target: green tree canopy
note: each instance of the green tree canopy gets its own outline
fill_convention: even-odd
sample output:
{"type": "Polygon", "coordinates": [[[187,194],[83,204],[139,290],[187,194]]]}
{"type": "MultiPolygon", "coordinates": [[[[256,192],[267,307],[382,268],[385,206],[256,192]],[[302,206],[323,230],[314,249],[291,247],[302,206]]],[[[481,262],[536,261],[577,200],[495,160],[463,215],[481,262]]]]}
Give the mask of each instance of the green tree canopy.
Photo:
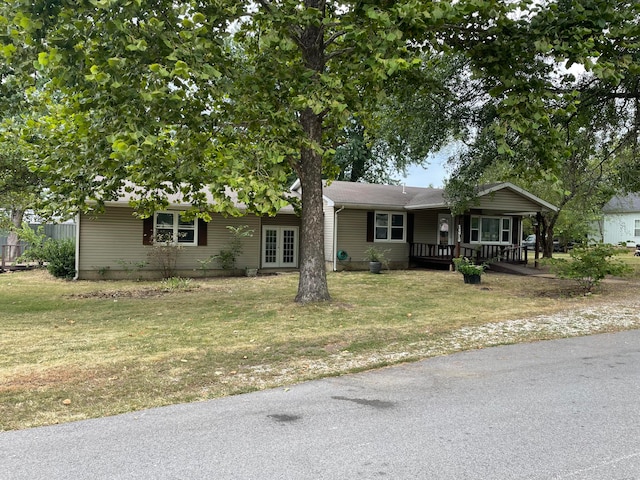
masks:
{"type": "Polygon", "coordinates": [[[8,35],[4,36],[3,54],[10,62],[16,60],[11,46],[22,41],[38,49],[32,64],[49,75],[51,95],[59,96],[61,108],[36,126],[55,148],[45,150],[34,165],[48,176],[50,201],[63,209],[86,209],[90,199],[98,208],[125,187],[134,190],[134,205],[143,215],[166,203],[168,194],[177,193],[193,206],[193,213],[206,217],[212,211],[237,214],[224,188],[231,187],[251,211],[271,214],[286,203],[282,187],[292,170],[300,179],[303,188],[299,301],[328,300],[322,244],[322,173],[332,170],[333,138],[341,133],[350,118],[366,107],[362,100],[375,98],[392,75],[419,62],[419,52],[427,45],[439,46],[436,34],[447,23],[475,11],[474,2],[452,5],[447,2],[336,2],[321,0],[173,2],[161,0],[150,4],[128,0],[107,0],[77,3],[8,1],[8,35]],[[201,189],[211,188],[217,204],[208,206],[201,189]]]}

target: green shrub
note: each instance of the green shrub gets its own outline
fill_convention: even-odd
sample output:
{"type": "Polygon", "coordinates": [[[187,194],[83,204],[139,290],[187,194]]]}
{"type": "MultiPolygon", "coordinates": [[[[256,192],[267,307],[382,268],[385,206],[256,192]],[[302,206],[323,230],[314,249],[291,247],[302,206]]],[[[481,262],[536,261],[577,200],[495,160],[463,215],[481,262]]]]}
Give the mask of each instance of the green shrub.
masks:
{"type": "Polygon", "coordinates": [[[73,240],[69,239],[61,239],[59,240],[49,239],[40,242],[31,244],[20,259],[45,263],[47,269],[54,277],[70,279],[75,276],[75,244],[73,240]]]}
{"type": "Polygon", "coordinates": [[[69,239],[59,240],[54,240],[50,239],[45,242],[44,247],[46,254],[47,269],[54,277],[61,278],[72,279],[75,275],[75,245],[73,241],[69,239]]]}
{"type": "Polygon", "coordinates": [[[576,245],[570,252],[571,259],[548,259],[552,271],[561,278],[574,279],[586,293],[591,292],[593,288],[599,285],[606,275],[614,275],[618,276],[625,275],[631,272],[630,267],[622,262],[612,257],[627,252],[627,248],[621,248],[608,244],[596,243],[598,244],[576,245]]]}

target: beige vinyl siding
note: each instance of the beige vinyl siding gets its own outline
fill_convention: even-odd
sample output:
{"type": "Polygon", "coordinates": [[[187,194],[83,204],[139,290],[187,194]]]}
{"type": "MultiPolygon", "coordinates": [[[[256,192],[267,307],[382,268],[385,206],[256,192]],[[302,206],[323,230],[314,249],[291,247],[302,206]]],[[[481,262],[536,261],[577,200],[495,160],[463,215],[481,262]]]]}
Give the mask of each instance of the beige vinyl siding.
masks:
{"type": "Polygon", "coordinates": [[[295,226],[299,227],[301,223],[300,219],[297,215],[293,214],[280,214],[274,217],[262,217],[262,225],[279,226],[295,226]]]}
{"type": "MultiPolygon", "coordinates": [[[[126,207],[107,207],[104,214],[90,216],[81,214],[80,221],[79,250],[79,278],[99,278],[98,271],[102,269],[109,269],[105,278],[121,278],[128,273],[121,263],[132,265],[143,260],[150,263],[136,274],[142,277],[156,276],[159,269],[158,265],[153,265],[148,254],[155,247],[143,245],[143,221],[133,216],[133,209],[126,207]]],[[[176,274],[192,276],[202,275],[200,260],[205,260],[227,246],[232,237],[231,232],[225,227],[246,225],[254,231],[254,236],[243,239],[243,253],[235,265],[240,269],[259,266],[260,250],[260,218],[252,215],[238,218],[226,218],[220,215],[214,215],[207,227],[207,246],[182,246],[179,251],[176,266],[176,274]]],[[[207,267],[212,270],[219,268],[215,260],[207,267]]]]}
{"type": "Polygon", "coordinates": [[[79,222],[79,262],[80,278],[84,277],[81,272],[108,268],[112,271],[124,269],[119,262],[135,262],[147,260],[147,251],[142,243],[143,235],[143,221],[134,217],[132,208],[121,208],[107,207],[105,213],[96,215],[81,215],[79,222]]]}
{"type": "Polygon", "coordinates": [[[337,251],[342,250],[346,251],[350,258],[346,263],[360,264],[360,267],[364,266],[365,250],[372,246],[387,252],[385,254],[386,259],[393,263],[406,266],[408,261],[409,247],[408,243],[404,242],[399,243],[393,242],[367,242],[367,210],[345,209],[338,216],[338,232],[337,251]]]}
{"type": "Polygon", "coordinates": [[[414,211],[414,234],[413,239],[414,243],[421,243],[436,244],[438,240],[437,230],[438,226],[438,214],[441,213],[449,214],[448,211],[425,210],[423,211],[414,211]]]}
{"type": "MultiPolygon", "coordinates": [[[[323,206],[324,224],[324,243],[325,261],[328,262],[333,263],[333,259],[335,254],[333,251],[334,233],[335,212],[334,207],[330,206],[325,203],[323,206]]],[[[338,223],[340,222],[340,218],[338,218],[338,223]]],[[[332,265],[328,266],[332,269],[332,265]]],[[[339,217],[342,214],[338,214],[339,217]]]]}
{"type": "MultiPolygon", "coordinates": [[[[253,232],[253,236],[244,238],[242,242],[243,248],[243,252],[236,262],[236,268],[243,269],[247,267],[254,268],[259,268],[260,248],[260,241],[261,219],[254,215],[250,215],[243,217],[224,217],[220,215],[213,215],[211,220],[208,225],[207,232],[208,238],[206,247],[186,247],[182,250],[185,254],[184,259],[180,259],[184,268],[198,268],[200,264],[197,259],[205,259],[212,255],[218,254],[221,249],[227,248],[229,243],[233,237],[227,226],[239,227],[245,225],[249,227],[253,232]]],[[[210,264],[210,268],[219,268],[219,266],[215,261],[210,264]]]]}
{"type": "Polygon", "coordinates": [[[504,189],[499,191],[480,197],[478,206],[472,206],[473,209],[478,208],[485,210],[494,211],[498,213],[502,212],[531,211],[538,211],[540,207],[525,197],[521,196],[519,193],[506,189],[504,189]]]}

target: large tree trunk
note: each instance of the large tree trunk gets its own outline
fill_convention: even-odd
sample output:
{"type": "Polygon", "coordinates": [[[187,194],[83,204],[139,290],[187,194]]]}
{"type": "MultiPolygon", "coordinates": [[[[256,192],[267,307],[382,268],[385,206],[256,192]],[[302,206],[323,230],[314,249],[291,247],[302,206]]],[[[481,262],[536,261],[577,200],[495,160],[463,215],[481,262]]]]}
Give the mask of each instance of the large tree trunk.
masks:
{"type": "MultiPolygon", "coordinates": [[[[295,300],[302,303],[324,301],[330,300],[327,282],[324,254],[324,236],[322,186],[322,156],[318,151],[311,148],[303,148],[301,152],[300,164],[298,169],[302,190],[302,203],[300,265],[300,275],[297,295],[295,300]]],[[[300,121],[310,140],[319,145],[322,135],[322,117],[308,109],[301,113],[300,121]]]]}
{"type": "Polygon", "coordinates": [[[16,260],[20,256],[19,245],[19,240],[17,231],[22,225],[24,213],[24,209],[16,207],[11,209],[10,213],[13,229],[9,232],[7,240],[7,246],[5,249],[5,261],[12,262],[16,260]]]}
{"type": "Polygon", "coordinates": [[[542,247],[542,251],[544,258],[552,258],[554,246],[554,230],[558,215],[557,213],[549,213],[551,214],[542,215],[541,218],[542,221],[540,233],[540,243],[542,247]]]}
{"type": "MultiPolygon", "coordinates": [[[[327,282],[324,254],[324,229],[322,191],[322,155],[319,150],[323,142],[323,113],[316,113],[309,107],[299,113],[299,120],[308,143],[301,148],[300,159],[296,169],[301,182],[302,198],[300,269],[298,292],[295,301],[303,303],[325,301],[330,300],[327,282]]],[[[305,26],[300,35],[296,40],[300,48],[305,67],[314,72],[316,81],[325,68],[323,27],[312,23],[305,26]]],[[[324,11],[324,0],[305,0],[305,7],[324,11]]]]}

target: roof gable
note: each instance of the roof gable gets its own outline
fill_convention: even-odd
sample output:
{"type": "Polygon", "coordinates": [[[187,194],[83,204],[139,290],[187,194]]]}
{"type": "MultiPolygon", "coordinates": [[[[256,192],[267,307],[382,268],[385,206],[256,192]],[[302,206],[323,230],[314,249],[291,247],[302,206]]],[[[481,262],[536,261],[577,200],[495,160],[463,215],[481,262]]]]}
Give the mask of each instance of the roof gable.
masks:
{"type": "Polygon", "coordinates": [[[640,194],[629,194],[624,196],[615,196],[603,206],[602,213],[623,213],[640,212],[640,194]]]}

